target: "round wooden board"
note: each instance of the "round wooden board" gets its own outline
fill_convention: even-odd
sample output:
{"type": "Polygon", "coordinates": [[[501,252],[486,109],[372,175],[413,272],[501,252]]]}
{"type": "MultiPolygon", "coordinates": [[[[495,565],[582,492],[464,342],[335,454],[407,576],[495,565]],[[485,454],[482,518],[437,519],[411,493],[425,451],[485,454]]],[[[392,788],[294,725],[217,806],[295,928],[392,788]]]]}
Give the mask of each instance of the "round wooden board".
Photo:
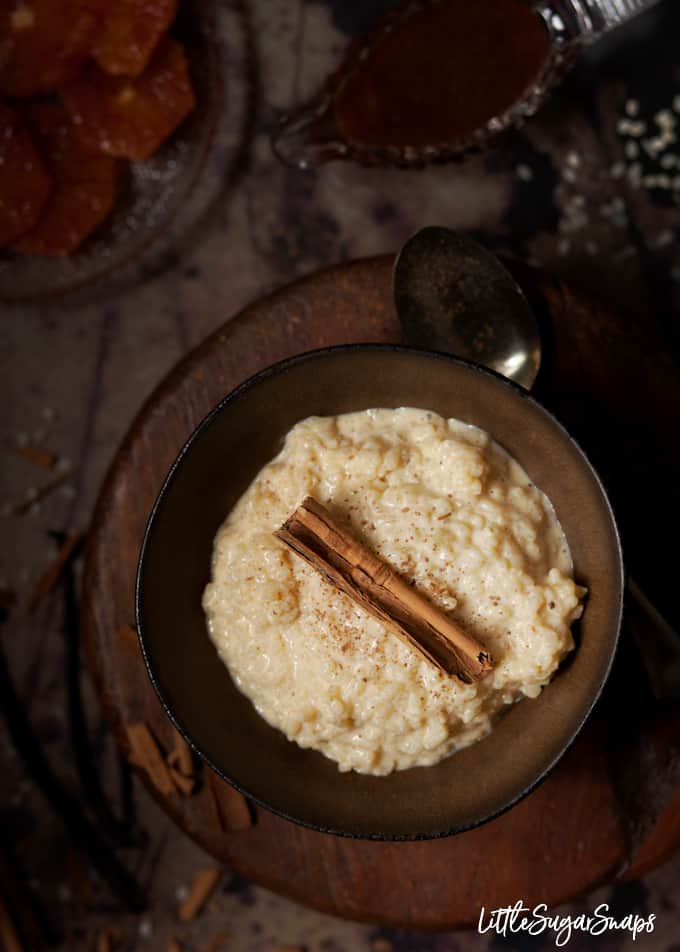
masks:
{"type": "MultiPolygon", "coordinates": [[[[637,660],[627,661],[626,639],[611,683],[587,727],[548,779],[512,810],[477,830],[437,841],[386,843],[338,838],[303,829],[258,807],[254,825],[243,828],[237,793],[205,767],[200,789],[194,796],[161,795],[144,776],[161,804],[187,834],[244,876],[300,902],[345,917],[413,928],[445,929],[476,923],[482,904],[491,909],[516,902],[556,904],[622,874],[637,874],[653,867],[680,845],[680,779],[674,754],[680,734],[679,717],[659,710],[643,689],[636,708],[617,686],[627,684],[637,660]]],[[[91,667],[119,743],[127,750],[125,725],[144,720],[161,744],[171,746],[173,731],[147,676],[136,639],[131,636],[135,571],[144,525],[167,470],[192,429],[221,398],[251,374],[280,359],[317,347],[350,342],[395,342],[401,339],[391,300],[391,258],[382,257],[335,267],[294,283],[243,311],[180,363],[155,392],[140,413],[113,462],[98,501],[87,552],[83,598],[83,624],[91,667]]],[[[608,455],[602,432],[595,446],[589,425],[604,413],[626,412],[627,355],[641,351],[638,331],[620,327],[612,315],[555,280],[522,265],[513,266],[542,323],[546,354],[537,390],[601,463],[608,455]],[[611,365],[603,378],[600,363],[603,349],[611,365]]],[[[666,396],[675,377],[658,364],[648,395],[659,426],[669,432],[674,418],[666,396]]],[[[614,479],[614,494],[623,492],[614,479]]]]}

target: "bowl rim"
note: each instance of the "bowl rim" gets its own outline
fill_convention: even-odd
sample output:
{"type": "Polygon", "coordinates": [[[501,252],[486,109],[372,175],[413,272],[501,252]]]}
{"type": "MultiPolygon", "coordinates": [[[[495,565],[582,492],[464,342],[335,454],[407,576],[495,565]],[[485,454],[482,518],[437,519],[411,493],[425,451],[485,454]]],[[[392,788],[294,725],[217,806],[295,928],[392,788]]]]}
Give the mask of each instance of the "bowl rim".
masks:
{"type": "Polygon", "coordinates": [[[413,842],[439,839],[469,831],[503,815],[532,793],[550,774],[573,745],[600,698],[610,675],[618,651],[623,616],[625,581],[626,576],[620,532],[612,505],[600,475],[579,443],[559,420],[527,389],[499,373],[478,363],[449,353],[403,344],[358,342],[316,348],[290,356],[265,367],[253,374],[228,393],[204,416],[183,444],[163,481],[145,526],[135,577],[134,605],[136,630],[147,673],[163,709],[171,722],[191,748],[209,768],[246,798],[279,817],[316,832],[359,840],[393,842],[413,842]],[[366,352],[412,354],[461,366],[473,372],[488,376],[529,402],[548,418],[574,448],[597,485],[613,531],[617,569],[618,598],[615,607],[616,627],[606,667],[588,704],[566,743],[534,779],[501,807],[467,823],[432,832],[398,833],[349,830],[300,818],[281,808],[274,806],[247,789],[207,755],[186,726],[178,720],[163,695],[146,648],[142,620],[143,576],[146,557],[158,512],[183,461],[201,435],[224,409],[262,381],[278,375],[294,366],[332,354],[366,352]]]}

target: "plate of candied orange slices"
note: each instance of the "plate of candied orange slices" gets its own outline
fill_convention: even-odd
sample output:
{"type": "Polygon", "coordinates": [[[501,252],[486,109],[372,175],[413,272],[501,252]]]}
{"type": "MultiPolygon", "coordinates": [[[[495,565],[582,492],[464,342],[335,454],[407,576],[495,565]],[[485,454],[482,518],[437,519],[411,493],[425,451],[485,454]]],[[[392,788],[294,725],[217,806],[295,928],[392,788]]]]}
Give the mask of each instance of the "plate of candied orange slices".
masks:
{"type": "Polygon", "coordinates": [[[208,0],[32,0],[10,0],[0,8],[0,301],[58,300],[62,295],[114,287],[138,280],[176,258],[183,239],[214,205],[229,176],[230,166],[243,143],[247,119],[248,40],[240,4],[208,0]]]}

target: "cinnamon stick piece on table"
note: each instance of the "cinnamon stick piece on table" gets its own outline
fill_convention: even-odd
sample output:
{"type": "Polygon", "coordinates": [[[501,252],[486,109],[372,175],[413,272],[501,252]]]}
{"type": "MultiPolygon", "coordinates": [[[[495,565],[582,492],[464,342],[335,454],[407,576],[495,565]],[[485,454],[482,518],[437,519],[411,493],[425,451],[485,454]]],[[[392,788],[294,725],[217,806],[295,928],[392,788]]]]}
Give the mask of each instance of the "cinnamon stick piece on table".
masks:
{"type": "Polygon", "coordinates": [[[178,791],[185,797],[191,796],[194,792],[196,785],[196,778],[191,776],[187,776],[183,774],[173,766],[168,766],[168,770],[171,780],[178,791]]]}
{"type": "Polygon", "coordinates": [[[217,886],[222,876],[222,868],[214,867],[200,872],[195,878],[184,901],[179,910],[179,919],[184,922],[192,921],[202,910],[217,886]]]}
{"type": "Polygon", "coordinates": [[[275,535],[363,608],[388,625],[400,637],[443,671],[467,683],[479,680],[489,672],[493,664],[491,656],[484,647],[420,594],[378,557],[367,549],[343,527],[338,524],[324,507],[308,496],[275,535]]]}
{"type": "Polygon", "coordinates": [[[173,733],[173,739],[174,745],[173,750],[168,753],[166,760],[169,766],[176,769],[180,773],[186,777],[194,777],[195,771],[193,757],[190,749],[187,743],[179,732],[176,729],[173,733]]]}
{"type": "Polygon", "coordinates": [[[123,937],[122,931],[114,927],[109,927],[104,929],[98,934],[96,942],[96,952],[113,952],[117,948],[123,937]]]}
{"type": "Polygon", "coordinates": [[[176,788],[156,741],[146,723],[141,722],[126,725],[126,732],[130,750],[128,758],[132,764],[144,770],[155,788],[165,797],[174,794],[176,788]]]}
{"type": "Polygon", "coordinates": [[[185,796],[189,796],[195,791],[197,780],[193,758],[189,746],[179,732],[174,730],[174,748],[166,756],[166,762],[171,779],[178,790],[185,796]]]}
{"type": "Polygon", "coordinates": [[[43,469],[52,469],[55,465],[57,461],[57,455],[40,447],[27,445],[29,446],[18,446],[14,448],[14,454],[26,460],[43,469]]]}
{"type": "Polygon", "coordinates": [[[216,818],[223,833],[232,833],[246,830],[254,825],[256,818],[252,806],[243,795],[219,778],[211,771],[207,771],[205,787],[212,798],[216,818]]]}
{"type": "Polygon", "coordinates": [[[24,947],[20,940],[9,912],[1,897],[0,899],[0,939],[2,942],[2,948],[7,952],[24,952],[24,947]]]}

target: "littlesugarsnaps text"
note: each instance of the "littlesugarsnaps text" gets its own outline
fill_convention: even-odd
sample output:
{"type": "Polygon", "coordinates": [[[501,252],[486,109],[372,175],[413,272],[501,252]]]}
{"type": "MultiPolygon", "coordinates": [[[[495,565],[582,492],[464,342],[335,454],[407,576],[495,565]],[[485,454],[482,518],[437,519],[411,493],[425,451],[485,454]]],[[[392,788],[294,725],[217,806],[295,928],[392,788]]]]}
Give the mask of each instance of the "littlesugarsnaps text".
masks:
{"type": "Polygon", "coordinates": [[[602,902],[593,912],[574,915],[551,914],[547,904],[539,904],[530,909],[521,899],[513,905],[490,910],[482,906],[478,922],[478,933],[482,934],[492,932],[507,939],[516,933],[525,933],[534,936],[552,932],[556,947],[566,946],[575,933],[584,933],[594,937],[613,932],[628,932],[634,941],[639,935],[654,932],[655,915],[642,916],[638,914],[630,913],[621,918],[611,915],[608,904],[602,902]]]}

